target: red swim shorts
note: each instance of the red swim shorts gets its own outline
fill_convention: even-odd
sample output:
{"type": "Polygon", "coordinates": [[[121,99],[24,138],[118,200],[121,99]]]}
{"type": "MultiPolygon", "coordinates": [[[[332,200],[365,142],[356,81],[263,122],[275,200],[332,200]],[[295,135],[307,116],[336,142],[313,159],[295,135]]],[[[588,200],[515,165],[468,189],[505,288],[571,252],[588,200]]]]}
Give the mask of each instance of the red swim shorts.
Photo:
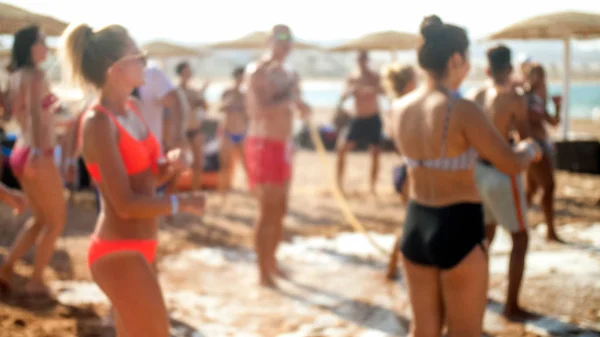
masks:
{"type": "Polygon", "coordinates": [[[245,154],[249,183],[251,190],[255,185],[267,184],[284,185],[291,179],[292,143],[284,141],[257,137],[248,136],[245,142],[245,154]]]}

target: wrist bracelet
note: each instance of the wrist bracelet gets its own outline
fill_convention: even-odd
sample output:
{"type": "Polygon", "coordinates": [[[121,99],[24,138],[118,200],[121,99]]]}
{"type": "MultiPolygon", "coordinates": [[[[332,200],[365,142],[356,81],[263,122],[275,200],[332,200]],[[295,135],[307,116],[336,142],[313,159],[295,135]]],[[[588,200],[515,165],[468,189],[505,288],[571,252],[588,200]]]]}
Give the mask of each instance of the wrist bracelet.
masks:
{"type": "Polygon", "coordinates": [[[530,160],[534,160],[537,154],[537,153],[533,144],[528,144],[528,155],[530,160]]]}
{"type": "Polygon", "coordinates": [[[40,148],[30,148],[30,155],[34,156],[38,156],[42,154],[42,152],[40,148]]]}
{"type": "Polygon", "coordinates": [[[173,194],[171,196],[170,194],[171,206],[171,214],[177,214],[179,210],[179,200],[177,196],[173,194]]]}

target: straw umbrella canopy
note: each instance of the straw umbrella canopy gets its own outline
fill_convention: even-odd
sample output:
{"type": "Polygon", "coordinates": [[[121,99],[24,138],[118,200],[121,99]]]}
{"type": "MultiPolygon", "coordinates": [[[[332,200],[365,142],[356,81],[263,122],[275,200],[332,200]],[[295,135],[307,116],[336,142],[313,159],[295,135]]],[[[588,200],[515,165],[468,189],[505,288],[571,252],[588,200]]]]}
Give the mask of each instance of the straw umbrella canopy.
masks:
{"type": "Polygon", "coordinates": [[[28,25],[35,24],[39,25],[41,27],[45,34],[52,36],[59,36],[67,26],[67,23],[52,17],[31,12],[8,4],[0,3],[0,35],[7,34],[14,34],[20,29],[28,25]]]}
{"type": "Polygon", "coordinates": [[[543,39],[562,40],[564,43],[564,68],[562,110],[561,113],[563,117],[562,130],[564,140],[568,138],[569,124],[569,97],[571,66],[571,39],[589,39],[600,38],[600,14],[576,12],[569,11],[537,16],[527,19],[509,26],[485,38],[486,40],[511,39],[519,40],[530,39],[543,39]]]}
{"type": "Polygon", "coordinates": [[[415,49],[418,45],[420,41],[420,37],[418,35],[410,33],[394,31],[381,31],[365,35],[330,49],[331,51],[340,52],[363,50],[374,50],[391,51],[394,58],[395,58],[395,52],[399,50],[406,50],[415,49]]]}
{"type": "Polygon", "coordinates": [[[149,56],[155,58],[183,57],[194,56],[200,56],[204,53],[196,49],[187,47],[164,41],[153,41],[142,45],[142,49],[148,52],[149,56]]]}
{"type": "MultiPolygon", "coordinates": [[[[264,49],[269,38],[270,33],[263,31],[257,31],[244,36],[237,39],[226,41],[214,43],[206,46],[207,48],[214,49],[230,49],[234,50],[249,49],[264,49]]],[[[322,49],[318,45],[302,42],[294,39],[293,45],[295,49],[322,49]]]]}

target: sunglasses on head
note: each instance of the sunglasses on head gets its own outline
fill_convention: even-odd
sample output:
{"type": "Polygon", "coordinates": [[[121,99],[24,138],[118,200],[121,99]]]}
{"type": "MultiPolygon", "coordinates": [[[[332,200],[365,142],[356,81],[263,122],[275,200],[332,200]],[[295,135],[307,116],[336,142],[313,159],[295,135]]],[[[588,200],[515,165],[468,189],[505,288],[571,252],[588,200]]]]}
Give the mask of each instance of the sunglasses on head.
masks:
{"type": "Polygon", "coordinates": [[[276,33],[274,36],[276,41],[292,41],[292,37],[291,34],[287,33],[276,33]]]}

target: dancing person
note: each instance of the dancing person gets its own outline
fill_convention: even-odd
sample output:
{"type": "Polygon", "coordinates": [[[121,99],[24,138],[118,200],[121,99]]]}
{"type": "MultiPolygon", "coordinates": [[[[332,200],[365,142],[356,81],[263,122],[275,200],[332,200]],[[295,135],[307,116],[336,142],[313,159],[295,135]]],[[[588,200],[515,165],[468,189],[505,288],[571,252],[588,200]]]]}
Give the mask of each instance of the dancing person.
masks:
{"type": "Polygon", "coordinates": [[[541,186],[542,192],[541,207],[543,211],[547,227],[547,233],[546,237],[547,241],[563,242],[556,232],[554,220],[554,203],[555,185],[554,166],[552,157],[554,152],[554,147],[552,142],[546,129],[546,124],[556,127],[560,122],[560,114],[561,104],[560,97],[553,97],[556,112],[553,116],[549,114],[546,108],[547,104],[546,78],[544,68],[538,64],[530,64],[527,68],[527,81],[525,87],[527,101],[531,135],[535,141],[539,144],[543,151],[542,159],[538,162],[531,165],[527,172],[527,187],[526,196],[528,205],[531,205],[533,198],[541,186]]]}
{"type": "Polygon", "coordinates": [[[271,287],[276,286],[273,276],[285,277],[283,270],[277,265],[276,256],[277,248],[282,237],[283,219],[287,212],[292,166],[292,126],[294,109],[299,110],[303,118],[307,118],[312,109],[301,99],[300,76],[284,63],[292,48],[293,39],[290,28],[284,25],[274,25],[269,36],[269,49],[261,59],[247,68],[247,85],[246,104],[249,120],[248,129],[245,145],[245,152],[249,184],[259,203],[258,217],[255,226],[255,235],[254,240],[258,263],[260,285],[271,287]]]}
{"type": "Polygon", "coordinates": [[[54,149],[56,145],[55,118],[58,99],[50,90],[50,86],[44,72],[40,66],[47,56],[47,49],[44,35],[38,26],[29,26],[20,30],[15,34],[12,48],[8,97],[11,115],[14,116],[20,131],[20,135],[13,149],[9,160],[13,173],[19,182],[32,210],[33,216],[28,219],[15,241],[0,271],[0,283],[4,289],[10,289],[10,280],[12,276],[14,264],[36,243],[36,248],[33,273],[25,288],[27,293],[34,295],[50,295],[44,280],[44,271],[54,252],[57,239],[61,235],[66,219],[66,202],[64,198],[61,175],[54,161],[54,149]]]}
{"type": "Polygon", "coordinates": [[[184,135],[183,124],[184,118],[180,101],[176,89],[165,74],[158,67],[147,67],[144,72],[144,84],[137,88],[142,108],[141,111],[145,121],[149,126],[151,131],[157,138],[163,152],[172,148],[182,147],[186,144],[184,135]]]}
{"type": "Polygon", "coordinates": [[[440,336],[445,322],[448,337],[479,337],[482,333],[482,326],[487,297],[488,271],[482,207],[474,179],[474,169],[478,156],[488,160],[502,172],[512,175],[522,171],[541,154],[539,147],[531,140],[523,140],[514,151],[499,134],[487,116],[472,102],[460,98],[457,92],[470,68],[468,53],[469,40],[465,30],[456,26],[443,23],[437,15],[424,18],[420,29],[423,41],[418,50],[419,65],[426,71],[426,84],[393,104],[392,126],[395,143],[404,156],[410,178],[408,182],[409,198],[400,247],[412,311],[411,336],[440,336]]]}
{"type": "Polygon", "coordinates": [[[202,126],[203,119],[208,106],[204,97],[204,93],[209,86],[207,81],[198,92],[189,87],[189,83],[193,76],[192,70],[188,62],[181,62],[176,67],[176,72],[179,77],[179,85],[175,88],[180,102],[183,127],[187,144],[186,149],[192,152],[192,161],[191,165],[192,171],[192,191],[200,188],[202,175],[204,167],[204,155],[203,151],[204,143],[204,138],[202,126]]]}
{"type": "MultiPolygon", "coordinates": [[[[382,85],[391,101],[391,104],[417,88],[417,80],[415,71],[413,67],[408,65],[393,64],[384,68],[382,72],[382,85]]],[[[405,206],[408,202],[407,175],[407,166],[404,163],[394,168],[393,175],[394,186],[397,193],[401,196],[402,202],[405,206]]],[[[399,250],[394,247],[398,247],[401,237],[398,233],[390,255],[386,275],[387,279],[392,280],[397,277],[397,270],[399,255],[399,250]]],[[[391,110],[386,116],[384,124],[386,130],[386,134],[393,138],[393,129],[391,126],[391,110]]]]}
{"type": "Polygon", "coordinates": [[[205,197],[197,192],[186,197],[179,195],[156,195],[156,185],[162,180],[169,179],[183,167],[180,148],[172,150],[162,159],[159,141],[141,115],[140,104],[130,96],[134,88],[143,84],[146,55],[141,52],[124,27],[115,25],[95,30],[84,24],[68,26],[61,39],[64,68],[70,74],[70,78],[81,86],[93,86],[99,91],[98,100],[82,117],[80,131],[80,147],[90,176],[95,182],[101,197],[101,207],[88,252],[88,263],[93,279],[107,296],[114,307],[115,324],[118,336],[169,337],[169,326],[166,308],[156,274],[152,267],[157,248],[158,217],[182,211],[200,215],[204,209],[205,197]]]}
{"type": "Polygon", "coordinates": [[[234,69],[232,76],[234,81],[231,86],[225,89],[221,97],[221,104],[219,109],[224,115],[221,126],[222,130],[222,137],[220,145],[220,163],[219,188],[224,197],[225,191],[229,189],[234,167],[234,155],[244,163],[243,149],[248,119],[245,107],[245,95],[240,88],[243,81],[245,68],[239,67],[234,69]]]}
{"type": "MultiPolygon", "coordinates": [[[[511,234],[513,246],[511,251],[508,274],[508,287],[504,315],[511,318],[526,317],[526,313],[518,306],[518,297],[525,267],[525,260],[528,244],[525,192],[521,175],[508,175],[495,168],[490,161],[485,159],[480,159],[475,170],[476,185],[480,193],[483,206],[488,244],[492,243],[498,223],[511,234]]],[[[488,65],[488,74],[492,80],[493,85],[480,88],[476,93],[473,100],[479,105],[490,118],[500,134],[508,144],[512,144],[511,130],[516,129],[520,140],[529,138],[529,122],[527,110],[527,102],[524,96],[516,92],[511,77],[513,71],[510,49],[503,45],[491,48],[487,51],[488,65]]]]}
{"type": "Polygon", "coordinates": [[[347,153],[353,149],[358,141],[364,141],[368,143],[371,156],[370,187],[370,191],[374,194],[376,191],[376,186],[379,168],[380,146],[382,127],[382,121],[380,115],[380,110],[378,100],[378,96],[384,94],[381,84],[380,77],[378,73],[370,69],[368,64],[369,58],[367,51],[359,51],[357,61],[357,69],[356,73],[351,74],[346,81],[345,88],[337,106],[338,111],[343,109],[343,104],[348,98],[353,97],[355,105],[355,116],[351,119],[348,132],[345,139],[340,138],[337,148],[337,182],[341,190],[343,190],[343,179],[346,162],[347,153]]]}

